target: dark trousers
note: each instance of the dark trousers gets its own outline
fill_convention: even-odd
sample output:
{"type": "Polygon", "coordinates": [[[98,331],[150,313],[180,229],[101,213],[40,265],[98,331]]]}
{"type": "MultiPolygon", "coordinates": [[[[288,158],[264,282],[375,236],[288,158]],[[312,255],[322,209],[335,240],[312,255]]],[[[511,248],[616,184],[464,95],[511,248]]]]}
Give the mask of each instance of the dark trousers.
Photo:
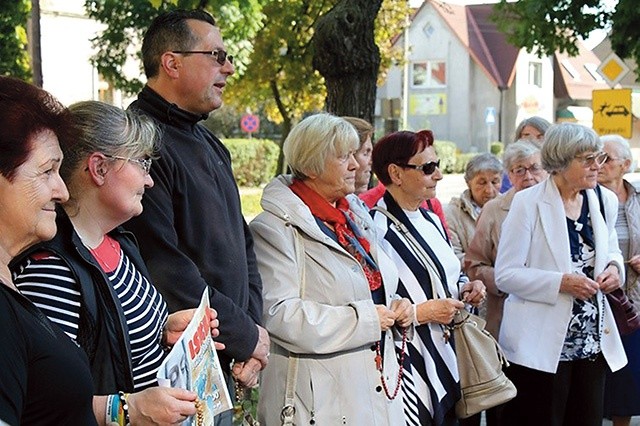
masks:
{"type": "Polygon", "coordinates": [[[518,393],[514,399],[505,404],[503,419],[503,425],[534,426],[602,426],[604,387],[606,364],[604,357],[600,354],[593,360],[560,361],[556,374],[543,372],[514,364],[506,369],[505,373],[516,386],[518,393]]]}

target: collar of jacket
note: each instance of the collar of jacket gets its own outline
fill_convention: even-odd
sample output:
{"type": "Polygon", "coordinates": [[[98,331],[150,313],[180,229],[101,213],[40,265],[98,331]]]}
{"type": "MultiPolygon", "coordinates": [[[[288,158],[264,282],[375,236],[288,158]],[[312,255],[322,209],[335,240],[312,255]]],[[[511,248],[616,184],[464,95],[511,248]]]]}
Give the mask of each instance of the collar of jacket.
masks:
{"type": "MultiPolygon", "coordinates": [[[[292,180],[292,175],[280,175],[272,180],[264,189],[261,204],[265,212],[272,214],[280,218],[286,223],[296,227],[311,237],[326,244],[342,248],[332,239],[322,232],[316,223],[310,210],[288,187],[292,180]]],[[[346,195],[351,210],[355,216],[355,222],[363,234],[372,244],[373,250],[375,238],[373,222],[362,202],[354,195],[346,195]]]]}
{"type": "Polygon", "coordinates": [[[180,108],[175,104],[167,102],[164,98],[148,86],[145,86],[139,94],[138,99],[131,107],[138,108],[148,113],[163,123],[178,127],[187,128],[191,128],[200,121],[207,119],[208,114],[194,114],[180,108]]]}

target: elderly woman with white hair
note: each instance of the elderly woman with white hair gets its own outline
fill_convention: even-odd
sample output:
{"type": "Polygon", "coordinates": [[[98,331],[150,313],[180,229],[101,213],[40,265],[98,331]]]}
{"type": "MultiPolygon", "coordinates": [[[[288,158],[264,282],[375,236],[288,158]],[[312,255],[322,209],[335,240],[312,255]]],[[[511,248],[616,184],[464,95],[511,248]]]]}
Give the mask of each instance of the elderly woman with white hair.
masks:
{"type": "Polygon", "coordinates": [[[500,193],[503,167],[501,162],[494,154],[484,153],[473,157],[468,163],[465,170],[464,178],[468,188],[458,197],[453,197],[445,209],[445,213],[452,246],[458,258],[461,262],[475,232],[476,222],[485,203],[494,198],[500,193]]]}
{"type": "Polygon", "coordinates": [[[398,274],[393,262],[379,249],[372,220],[355,195],[355,175],[358,165],[354,155],[359,145],[358,135],[354,127],[342,118],[322,113],[304,119],[292,129],[283,146],[284,156],[294,176],[279,176],[265,187],[261,203],[264,210],[251,224],[259,268],[263,283],[264,324],[271,337],[270,364],[263,372],[258,413],[261,423],[269,425],[282,423],[281,415],[291,415],[294,424],[322,424],[404,425],[400,387],[402,369],[397,360],[392,330],[397,331],[400,346],[406,346],[414,314],[410,301],[396,297],[398,274]]]}
{"type": "MultiPolygon", "coordinates": [[[[619,135],[607,135],[601,137],[604,152],[609,155],[598,175],[599,184],[611,190],[617,195],[618,201],[617,219],[615,224],[619,245],[626,263],[625,272],[626,277],[623,288],[631,301],[640,310],[640,190],[624,178],[625,174],[630,171],[633,160],[628,141],[619,135]]],[[[631,416],[640,415],[640,330],[621,338],[630,363],[621,370],[607,375],[605,391],[605,416],[612,418],[614,426],[630,425],[631,416]]]]}
{"type": "Polygon", "coordinates": [[[563,123],[552,127],[547,131],[542,149],[542,165],[551,175],[546,181],[516,193],[502,228],[495,266],[496,288],[509,294],[505,302],[499,340],[511,365],[506,372],[518,389],[518,395],[505,405],[504,424],[525,425],[602,425],[604,383],[607,366],[614,372],[626,365],[626,358],[609,303],[604,295],[618,288],[624,273],[622,256],[618,247],[615,225],[617,214],[617,199],[607,188],[596,191],[598,172],[608,158],[599,139],[593,130],[577,124],[563,123]]]}
{"type": "Polygon", "coordinates": [[[503,155],[503,162],[509,178],[513,185],[510,190],[487,202],[483,208],[476,226],[475,233],[465,254],[464,263],[464,268],[470,279],[482,281],[487,288],[486,315],[486,328],[494,337],[498,338],[503,305],[506,294],[498,290],[495,284],[494,268],[500,234],[502,225],[508,213],[514,196],[517,192],[530,187],[546,179],[547,173],[542,167],[540,155],[540,148],[532,142],[527,140],[521,140],[507,146],[503,155]]]}

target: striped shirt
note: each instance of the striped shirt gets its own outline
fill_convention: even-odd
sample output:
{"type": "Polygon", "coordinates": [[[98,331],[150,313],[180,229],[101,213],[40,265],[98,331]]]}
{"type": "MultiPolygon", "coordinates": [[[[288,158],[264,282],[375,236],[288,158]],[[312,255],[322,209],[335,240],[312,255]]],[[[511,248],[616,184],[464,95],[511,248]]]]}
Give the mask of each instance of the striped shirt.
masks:
{"type": "MultiPolygon", "coordinates": [[[[91,252],[103,268],[121,304],[125,316],[130,344],[135,390],[138,391],[148,387],[157,385],[156,373],[165,355],[160,344],[163,330],[168,316],[167,306],[160,294],[138,270],[113,239],[106,237],[100,246],[91,252]],[[103,259],[114,259],[112,268],[107,268],[103,259]],[[115,255],[104,254],[111,250],[115,255]]],[[[81,295],[72,273],[64,260],[50,253],[38,253],[28,259],[26,263],[20,267],[15,275],[15,283],[20,290],[72,339],[77,340],[81,299],[81,295]]]]}

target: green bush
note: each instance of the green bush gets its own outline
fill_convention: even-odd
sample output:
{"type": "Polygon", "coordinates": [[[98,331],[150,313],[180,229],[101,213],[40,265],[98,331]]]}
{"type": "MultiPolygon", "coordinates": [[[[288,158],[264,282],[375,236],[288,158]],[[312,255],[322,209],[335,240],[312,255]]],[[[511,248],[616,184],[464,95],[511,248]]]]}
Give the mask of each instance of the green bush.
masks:
{"type": "Polygon", "coordinates": [[[453,169],[453,173],[464,173],[467,165],[470,160],[474,157],[478,155],[478,153],[460,153],[456,156],[455,163],[453,169]]]}
{"type": "Polygon", "coordinates": [[[249,187],[258,187],[270,181],[275,174],[276,170],[279,151],[279,145],[272,140],[262,139],[227,139],[222,142],[230,151],[235,178],[238,186],[249,187]]]}
{"type": "Polygon", "coordinates": [[[440,170],[444,173],[454,173],[454,169],[456,164],[457,148],[456,143],[449,141],[445,141],[436,140],[434,143],[435,150],[440,160],[440,170]]]}
{"type": "Polygon", "coordinates": [[[497,142],[492,142],[490,145],[490,152],[495,155],[499,158],[501,159],[504,151],[504,145],[502,142],[496,141],[497,142]]]}

